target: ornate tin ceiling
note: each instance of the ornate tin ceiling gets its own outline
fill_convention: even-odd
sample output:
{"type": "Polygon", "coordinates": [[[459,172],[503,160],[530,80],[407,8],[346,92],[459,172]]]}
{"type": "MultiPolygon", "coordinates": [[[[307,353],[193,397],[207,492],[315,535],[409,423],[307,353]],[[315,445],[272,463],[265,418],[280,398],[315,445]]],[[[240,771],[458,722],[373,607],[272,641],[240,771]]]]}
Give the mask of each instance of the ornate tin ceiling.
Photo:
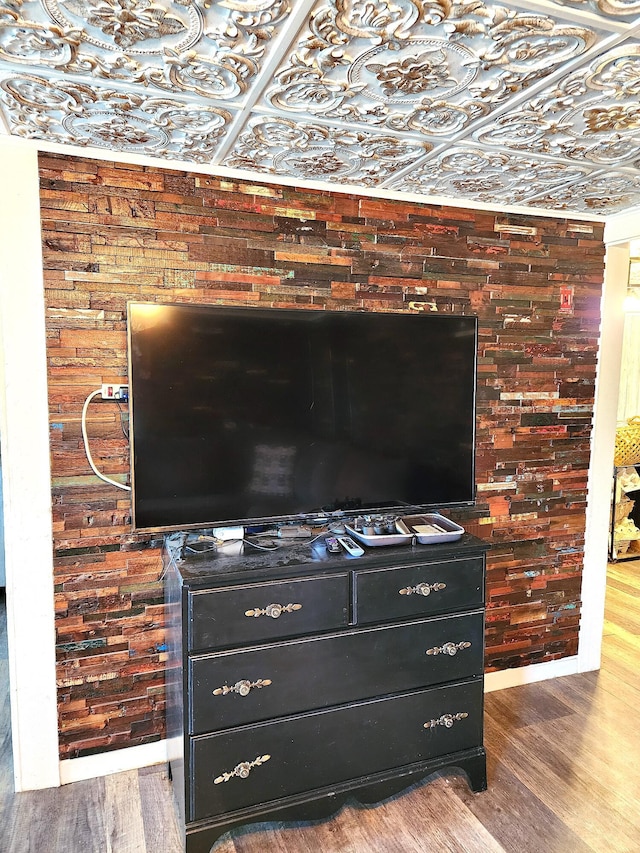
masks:
{"type": "Polygon", "coordinates": [[[286,176],[294,180],[450,198],[454,200],[608,215],[640,205],[640,0],[577,0],[504,3],[473,0],[191,0],[0,0],[0,110],[6,133],[32,140],[145,156],[218,170],[237,170],[263,177],[286,176]]]}

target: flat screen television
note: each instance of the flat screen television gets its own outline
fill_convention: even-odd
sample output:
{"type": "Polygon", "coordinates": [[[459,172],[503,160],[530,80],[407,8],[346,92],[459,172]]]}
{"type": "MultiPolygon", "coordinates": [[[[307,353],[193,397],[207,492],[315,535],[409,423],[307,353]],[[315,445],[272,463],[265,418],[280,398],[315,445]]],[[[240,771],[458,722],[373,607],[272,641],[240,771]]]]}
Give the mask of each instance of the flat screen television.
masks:
{"type": "Polygon", "coordinates": [[[475,498],[474,458],[477,322],[475,316],[355,312],[169,304],[130,303],[128,307],[133,525],[136,530],[175,530],[184,528],[251,525],[338,515],[412,511],[471,505],[475,498]]]}

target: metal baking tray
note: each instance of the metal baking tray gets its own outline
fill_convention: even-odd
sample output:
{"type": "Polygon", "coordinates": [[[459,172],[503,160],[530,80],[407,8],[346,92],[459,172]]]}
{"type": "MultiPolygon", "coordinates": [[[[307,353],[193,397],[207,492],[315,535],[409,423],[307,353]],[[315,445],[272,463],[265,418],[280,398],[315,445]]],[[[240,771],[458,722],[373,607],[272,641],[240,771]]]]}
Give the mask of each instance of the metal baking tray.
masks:
{"type": "Polygon", "coordinates": [[[464,528],[439,513],[428,513],[401,517],[396,521],[397,530],[407,533],[416,538],[420,544],[432,544],[450,542],[458,540],[465,532],[464,528]]]}
{"type": "Polygon", "coordinates": [[[394,534],[387,533],[367,535],[346,524],[345,529],[350,536],[367,546],[372,547],[399,545],[410,544],[415,535],[408,531],[400,531],[394,534]]]}

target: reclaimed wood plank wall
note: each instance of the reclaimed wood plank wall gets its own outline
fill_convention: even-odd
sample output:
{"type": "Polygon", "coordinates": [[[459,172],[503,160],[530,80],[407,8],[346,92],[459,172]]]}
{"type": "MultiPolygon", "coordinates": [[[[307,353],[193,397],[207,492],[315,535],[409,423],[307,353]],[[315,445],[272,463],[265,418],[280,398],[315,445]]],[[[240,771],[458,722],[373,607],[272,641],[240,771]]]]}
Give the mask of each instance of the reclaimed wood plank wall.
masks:
{"type": "MultiPolygon", "coordinates": [[[[477,507],[456,517],[468,530],[492,542],[488,565],[487,671],[566,657],[577,652],[586,498],[603,273],[603,229],[600,223],[454,208],[234,181],[205,175],[43,154],[40,163],[50,403],[57,643],[61,757],[68,758],[152,741],[164,735],[164,666],[165,654],[160,541],[131,533],[129,496],[92,475],[81,444],[80,415],[85,396],[104,382],[127,382],[126,307],[127,300],[200,302],[319,309],[477,313],[480,327],[477,428],[477,507]]],[[[94,459],[111,476],[128,472],[128,447],[116,405],[96,403],[90,408],[89,425],[94,459]]]]}

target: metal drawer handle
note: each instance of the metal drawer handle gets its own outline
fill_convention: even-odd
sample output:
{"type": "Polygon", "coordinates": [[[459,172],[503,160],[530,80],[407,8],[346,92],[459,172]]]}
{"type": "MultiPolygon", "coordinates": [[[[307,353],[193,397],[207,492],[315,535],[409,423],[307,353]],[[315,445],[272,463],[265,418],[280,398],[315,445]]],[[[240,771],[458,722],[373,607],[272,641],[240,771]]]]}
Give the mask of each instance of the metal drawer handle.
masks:
{"type": "Polygon", "coordinates": [[[290,613],[302,609],[302,604],[296,603],[290,603],[286,605],[272,603],[265,608],[255,608],[245,612],[245,616],[250,617],[258,617],[264,615],[275,619],[279,618],[282,613],[290,613]]]}
{"type": "Polygon", "coordinates": [[[235,777],[242,779],[246,779],[249,775],[252,768],[262,765],[272,757],[269,755],[262,755],[250,762],[241,762],[230,772],[224,772],[219,776],[214,779],[214,784],[218,784],[226,782],[235,777]]]}
{"type": "Polygon", "coordinates": [[[438,582],[433,584],[424,583],[424,582],[412,587],[406,587],[399,590],[399,594],[404,595],[419,594],[417,595],[428,596],[433,591],[439,591],[446,588],[446,584],[438,582]]]}
{"type": "Polygon", "coordinates": [[[456,643],[448,642],[438,647],[434,647],[426,651],[426,655],[434,655],[443,654],[453,656],[460,650],[463,650],[471,647],[471,642],[467,641],[463,641],[456,643]]]}
{"type": "Polygon", "coordinates": [[[234,692],[243,698],[248,695],[252,689],[256,689],[268,686],[272,684],[272,681],[268,679],[259,679],[256,681],[252,682],[248,680],[241,680],[237,682],[232,686],[225,685],[213,690],[213,696],[224,696],[234,692]]]}
{"type": "Polygon", "coordinates": [[[438,726],[442,726],[446,728],[452,728],[455,722],[462,720],[468,717],[468,713],[464,712],[460,712],[455,714],[444,714],[437,719],[433,719],[424,723],[423,727],[426,729],[432,729],[438,726]]]}

